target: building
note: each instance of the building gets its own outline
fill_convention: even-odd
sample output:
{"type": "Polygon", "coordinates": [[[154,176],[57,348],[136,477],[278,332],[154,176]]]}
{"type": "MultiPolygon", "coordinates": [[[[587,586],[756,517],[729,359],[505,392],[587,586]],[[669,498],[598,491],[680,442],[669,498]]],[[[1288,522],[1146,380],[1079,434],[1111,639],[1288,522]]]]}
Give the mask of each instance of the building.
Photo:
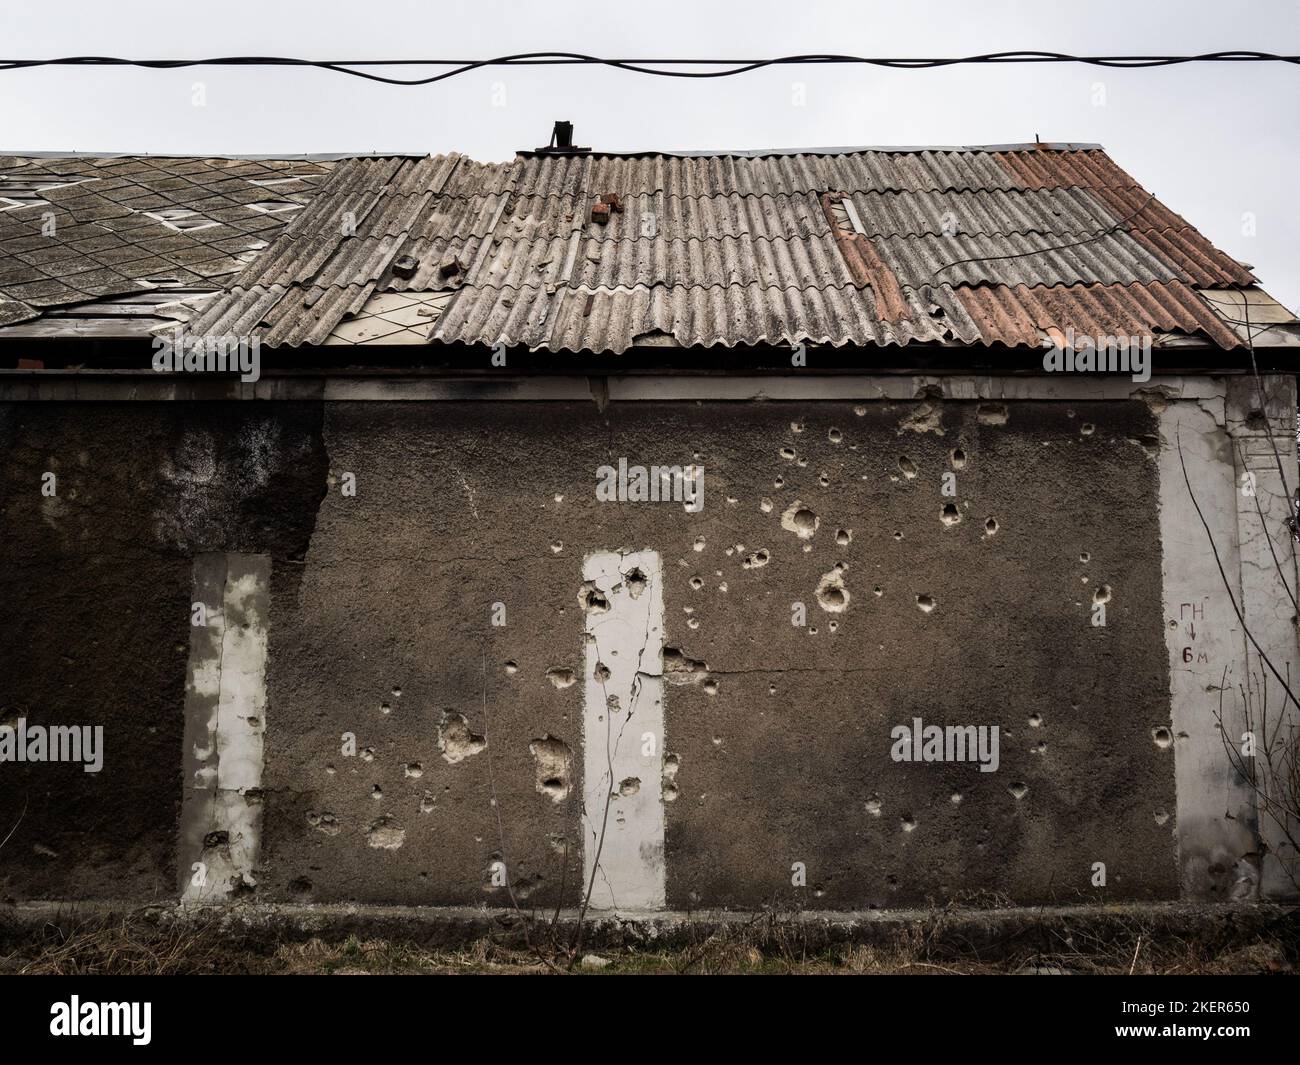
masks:
{"type": "Polygon", "coordinates": [[[1020,903],[1249,900],[1295,896],[1295,670],[1296,317],[1094,145],[607,155],[575,147],[561,128],[550,145],[496,165],[464,158],[0,158],[1,708],[15,752],[57,726],[102,727],[102,766],[90,773],[95,733],[63,733],[64,762],[0,763],[0,895],[6,898],[578,906],[589,887],[593,910],[869,909],[997,897],[1020,903]]]}

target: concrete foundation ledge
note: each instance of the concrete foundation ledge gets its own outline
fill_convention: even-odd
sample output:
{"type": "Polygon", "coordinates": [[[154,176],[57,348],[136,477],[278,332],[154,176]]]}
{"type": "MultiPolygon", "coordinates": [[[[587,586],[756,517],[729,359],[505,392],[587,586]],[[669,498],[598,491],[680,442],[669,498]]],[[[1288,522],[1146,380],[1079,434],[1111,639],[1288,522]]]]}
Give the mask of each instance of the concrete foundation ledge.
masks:
{"type": "MultiPolygon", "coordinates": [[[[849,944],[884,947],[922,947],[928,956],[972,958],[991,961],[1034,954],[1087,955],[1139,940],[1179,942],[1204,953],[1216,953],[1266,940],[1279,946],[1289,966],[1300,962],[1300,907],[1274,904],[1141,903],[994,908],[946,908],[849,912],[811,911],[587,913],[583,944],[595,949],[680,950],[711,939],[807,952],[849,944]]],[[[533,914],[500,909],[329,904],[243,904],[215,907],[168,904],[132,906],[121,903],[40,901],[0,906],[0,950],[39,936],[63,936],[125,922],[143,929],[216,932],[231,947],[253,949],[314,939],[332,942],[351,937],[398,941],[438,949],[457,949],[484,939],[516,947],[546,939],[571,943],[580,915],[574,910],[533,914]]]]}

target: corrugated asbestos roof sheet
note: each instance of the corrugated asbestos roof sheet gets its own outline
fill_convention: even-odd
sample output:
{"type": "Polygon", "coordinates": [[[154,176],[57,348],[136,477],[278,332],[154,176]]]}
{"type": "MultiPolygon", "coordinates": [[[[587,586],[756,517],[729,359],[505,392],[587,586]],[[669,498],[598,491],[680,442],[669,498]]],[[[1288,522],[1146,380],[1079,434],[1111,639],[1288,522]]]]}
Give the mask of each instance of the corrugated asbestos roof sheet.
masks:
{"type": "MultiPolygon", "coordinates": [[[[622,352],[637,343],[890,345],[913,343],[1036,345],[1068,328],[1092,335],[1184,334],[1232,348],[1241,340],[1197,290],[1251,287],[1255,277],[1138,185],[1098,148],[871,150],[769,155],[520,156],[506,164],[482,164],[456,154],[422,158],[351,158],[333,164],[215,160],[77,160],[63,181],[92,170],[94,181],[41,193],[77,227],[98,226],[53,245],[24,228],[0,232],[0,293],[34,313],[42,302],[138,291],[140,269],[119,266],[131,255],[166,261],[190,283],[215,281],[222,291],[189,307],[189,330],[204,335],[256,335],[273,347],[355,341],[339,328],[384,292],[449,293],[424,304],[433,315],[429,340],[564,351],[622,352]],[[146,213],[163,201],[220,225],[161,234],[146,213]],[[303,205],[283,215],[250,211],[252,201],[292,199],[303,205]],[[304,188],[251,184],[257,174],[306,182],[304,188]]],[[[61,160],[0,161],[0,176],[55,174],[61,160]]]]}

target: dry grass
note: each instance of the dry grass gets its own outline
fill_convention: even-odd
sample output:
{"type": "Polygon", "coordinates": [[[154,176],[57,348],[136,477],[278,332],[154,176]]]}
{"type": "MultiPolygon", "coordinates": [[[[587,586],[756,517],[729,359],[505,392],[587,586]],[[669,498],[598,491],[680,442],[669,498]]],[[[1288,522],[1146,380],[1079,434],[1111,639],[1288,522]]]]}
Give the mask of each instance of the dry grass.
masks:
{"type": "Polygon", "coordinates": [[[543,957],[484,937],[465,949],[440,950],[397,940],[348,936],[337,939],[232,938],[215,926],[160,926],[155,922],[128,917],[63,931],[52,926],[11,939],[0,957],[0,973],[13,974],[374,974],[535,974],[558,971],[607,974],[775,974],[958,975],[1030,972],[1095,974],[1243,974],[1293,971],[1286,943],[1263,936],[1214,951],[1171,934],[1160,936],[1135,925],[1103,941],[1079,942],[1075,935],[1052,951],[1006,952],[998,959],[984,959],[936,945],[934,929],[922,923],[904,928],[886,945],[844,944],[812,950],[806,946],[806,931],[793,921],[773,921],[701,936],[697,943],[680,949],[601,949],[591,952],[607,964],[573,963],[559,956],[543,957]]]}

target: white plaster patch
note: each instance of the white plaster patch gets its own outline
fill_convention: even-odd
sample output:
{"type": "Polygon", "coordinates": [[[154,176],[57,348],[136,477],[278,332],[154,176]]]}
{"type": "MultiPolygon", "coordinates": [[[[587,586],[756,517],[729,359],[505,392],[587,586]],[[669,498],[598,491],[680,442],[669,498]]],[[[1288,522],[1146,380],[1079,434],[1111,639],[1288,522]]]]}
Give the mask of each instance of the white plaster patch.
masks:
{"type": "Polygon", "coordinates": [[[186,703],[187,777],[189,784],[183,798],[180,845],[182,901],[189,903],[224,901],[241,888],[252,887],[259,853],[262,816],[261,788],[266,705],[270,560],[265,556],[207,554],[195,559],[195,598],[207,606],[207,625],[192,627],[190,668],[186,703]]]}
{"type": "Polygon", "coordinates": [[[662,910],[665,906],[664,815],[660,770],[664,753],[663,625],[664,621],[662,562],[657,551],[601,552],[587,556],[581,574],[586,587],[597,590],[608,609],[586,611],[584,682],[584,797],[583,828],[585,883],[593,883],[590,906],[596,910],[662,910]],[[636,788],[622,786],[631,778],[640,781],[636,788]]]}

